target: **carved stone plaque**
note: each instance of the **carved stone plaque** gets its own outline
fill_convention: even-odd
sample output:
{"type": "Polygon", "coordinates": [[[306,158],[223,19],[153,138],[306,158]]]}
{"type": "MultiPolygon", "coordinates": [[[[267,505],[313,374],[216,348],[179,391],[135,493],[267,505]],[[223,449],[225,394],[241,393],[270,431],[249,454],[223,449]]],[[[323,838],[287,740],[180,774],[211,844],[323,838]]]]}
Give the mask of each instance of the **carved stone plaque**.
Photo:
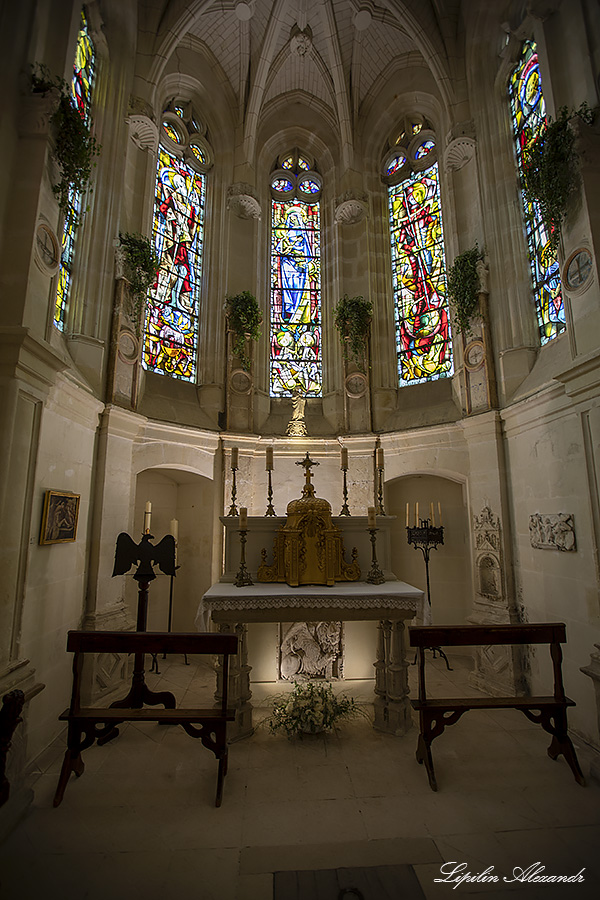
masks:
{"type": "Polygon", "coordinates": [[[288,626],[281,624],[280,629],[279,676],[283,680],[335,678],[342,678],[343,666],[343,631],[341,622],[298,622],[288,626]]]}
{"type": "Polygon", "coordinates": [[[576,540],[574,526],[573,515],[561,513],[557,514],[541,514],[537,513],[530,516],[529,523],[530,541],[532,548],[565,551],[576,551],[576,540]]]}

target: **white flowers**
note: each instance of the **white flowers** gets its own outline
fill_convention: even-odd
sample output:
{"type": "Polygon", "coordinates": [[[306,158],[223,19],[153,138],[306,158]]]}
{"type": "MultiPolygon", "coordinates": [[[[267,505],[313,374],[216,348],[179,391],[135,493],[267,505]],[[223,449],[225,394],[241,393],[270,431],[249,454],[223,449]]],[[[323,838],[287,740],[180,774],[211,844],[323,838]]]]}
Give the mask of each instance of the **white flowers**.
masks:
{"type": "Polygon", "coordinates": [[[334,694],[331,684],[327,682],[307,681],[309,682],[296,682],[292,693],[276,700],[272,715],[266,720],[271,732],[284,731],[289,737],[301,733],[330,730],[336,722],[352,717],[361,712],[352,698],[334,694]]]}

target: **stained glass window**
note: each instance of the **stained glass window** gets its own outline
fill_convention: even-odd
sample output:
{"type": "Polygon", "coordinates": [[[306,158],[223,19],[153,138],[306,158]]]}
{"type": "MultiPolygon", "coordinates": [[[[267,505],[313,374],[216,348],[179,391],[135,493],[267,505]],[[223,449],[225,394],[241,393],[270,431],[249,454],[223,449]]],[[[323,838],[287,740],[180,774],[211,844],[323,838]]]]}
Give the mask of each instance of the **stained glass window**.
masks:
{"type": "Polygon", "coordinates": [[[446,291],[446,282],[438,166],[437,162],[424,171],[412,172],[408,178],[389,188],[389,212],[392,243],[392,267],[399,380],[400,387],[452,375],[452,357],[446,291]]]}
{"type": "MultiPolygon", "coordinates": [[[[82,196],[80,192],[70,189],[62,236],[61,257],[59,269],[54,319],[55,325],[64,332],[69,289],[72,277],[76,230],[82,208],[82,196]]],[[[86,125],[90,125],[91,113],[91,100],[95,66],[95,52],[93,43],[89,34],[88,25],[84,10],[82,8],[71,86],[71,101],[80,113],[86,125]]]]}
{"type": "Polygon", "coordinates": [[[195,381],[199,305],[205,199],[205,176],[159,144],[153,228],[153,243],[160,261],[155,282],[148,297],[142,361],[145,369],[184,380],[195,381]]]}
{"type": "MultiPolygon", "coordinates": [[[[565,314],[557,255],[550,249],[549,242],[550,233],[543,222],[538,202],[529,202],[521,191],[529,258],[541,343],[545,344],[566,329],[565,314]]],[[[523,164],[532,145],[543,133],[546,122],[545,104],[542,92],[538,58],[535,42],[525,41],[520,59],[510,79],[509,92],[519,174],[523,177],[523,164]]]]}
{"type": "Polygon", "coordinates": [[[320,396],[322,391],[320,255],[320,217],[319,202],[311,205],[297,201],[274,201],[272,205],[271,282],[271,395],[290,397],[295,391],[305,396],[320,396]]]}

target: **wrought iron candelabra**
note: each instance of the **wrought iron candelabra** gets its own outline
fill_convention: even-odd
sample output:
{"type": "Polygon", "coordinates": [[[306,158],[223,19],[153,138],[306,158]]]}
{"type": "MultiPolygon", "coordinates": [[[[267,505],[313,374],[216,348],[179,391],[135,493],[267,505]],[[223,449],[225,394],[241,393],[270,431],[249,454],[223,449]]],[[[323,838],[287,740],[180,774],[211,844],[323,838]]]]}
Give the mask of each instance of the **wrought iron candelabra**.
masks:
{"type": "Polygon", "coordinates": [[[232,476],[231,504],[227,516],[238,516],[238,510],[235,503],[237,490],[236,489],[236,475],[237,467],[231,466],[232,476]]]}
{"type": "Polygon", "coordinates": [[[379,529],[375,527],[369,527],[370,538],[372,545],[372,561],[370,570],[365,580],[368,584],[381,584],[385,582],[385,577],[378,564],[376,553],[376,534],[379,529]]]}
{"type": "Polygon", "coordinates": [[[341,516],[351,516],[347,501],[348,497],[347,482],[347,466],[342,466],[343,476],[343,505],[341,510],[339,514],[341,516]]]}
{"type": "MultiPolygon", "coordinates": [[[[425,562],[426,574],[426,589],[428,609],[431,610],[430,591],[429,565],[430,553],[432,549],[436,549],[439,545],[444,543],[444,530],[443,526],[435,526],[431,524],[431,519],[419,519],[415,527],[411,527],[407,526],[407,539],[409,544],[413,545],[415,549],[421,550],[425,562]]],[[[436,653],[440,655],[445,661],[448,670],[451,670],[446,654],[440,647],[425,648],[432,649],[435,658],[436,653]]]]}
{"type": "Polygon", "coordinates": [[[240,541],[240,563],[234,584],[238,587],[252,585],[253,582],[246,567],[245,550],[247,530],[245,529],[239,529],[240,541]]]}

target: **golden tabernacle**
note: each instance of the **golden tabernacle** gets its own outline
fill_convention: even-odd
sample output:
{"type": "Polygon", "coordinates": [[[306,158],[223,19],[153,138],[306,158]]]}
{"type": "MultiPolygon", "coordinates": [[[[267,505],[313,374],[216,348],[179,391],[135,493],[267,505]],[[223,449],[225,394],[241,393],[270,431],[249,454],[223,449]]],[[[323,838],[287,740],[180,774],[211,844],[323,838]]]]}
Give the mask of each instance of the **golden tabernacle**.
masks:
{"type": "Polygon", "coordinates": [[[357,560],[358,550],[353,547],[351,564],[345,561],[342,537],[339,528],[332,523],[332,513],[330,503],[324,499],[316,497],[310,467],[320,463],[311,460],[307,451],[305,459],[297,463],[305,468],[305,481],[301,498],[291,501],[286,510],[287,518],[274,539],[274,561],[272,565],[266,563],[267,549],[261,551],[262,562],[258,569],[257,578],[258,582],[284,582],[291,586],[315,584],[332,586],[337,581],[358,581],[361,573],[357,560]]]}

